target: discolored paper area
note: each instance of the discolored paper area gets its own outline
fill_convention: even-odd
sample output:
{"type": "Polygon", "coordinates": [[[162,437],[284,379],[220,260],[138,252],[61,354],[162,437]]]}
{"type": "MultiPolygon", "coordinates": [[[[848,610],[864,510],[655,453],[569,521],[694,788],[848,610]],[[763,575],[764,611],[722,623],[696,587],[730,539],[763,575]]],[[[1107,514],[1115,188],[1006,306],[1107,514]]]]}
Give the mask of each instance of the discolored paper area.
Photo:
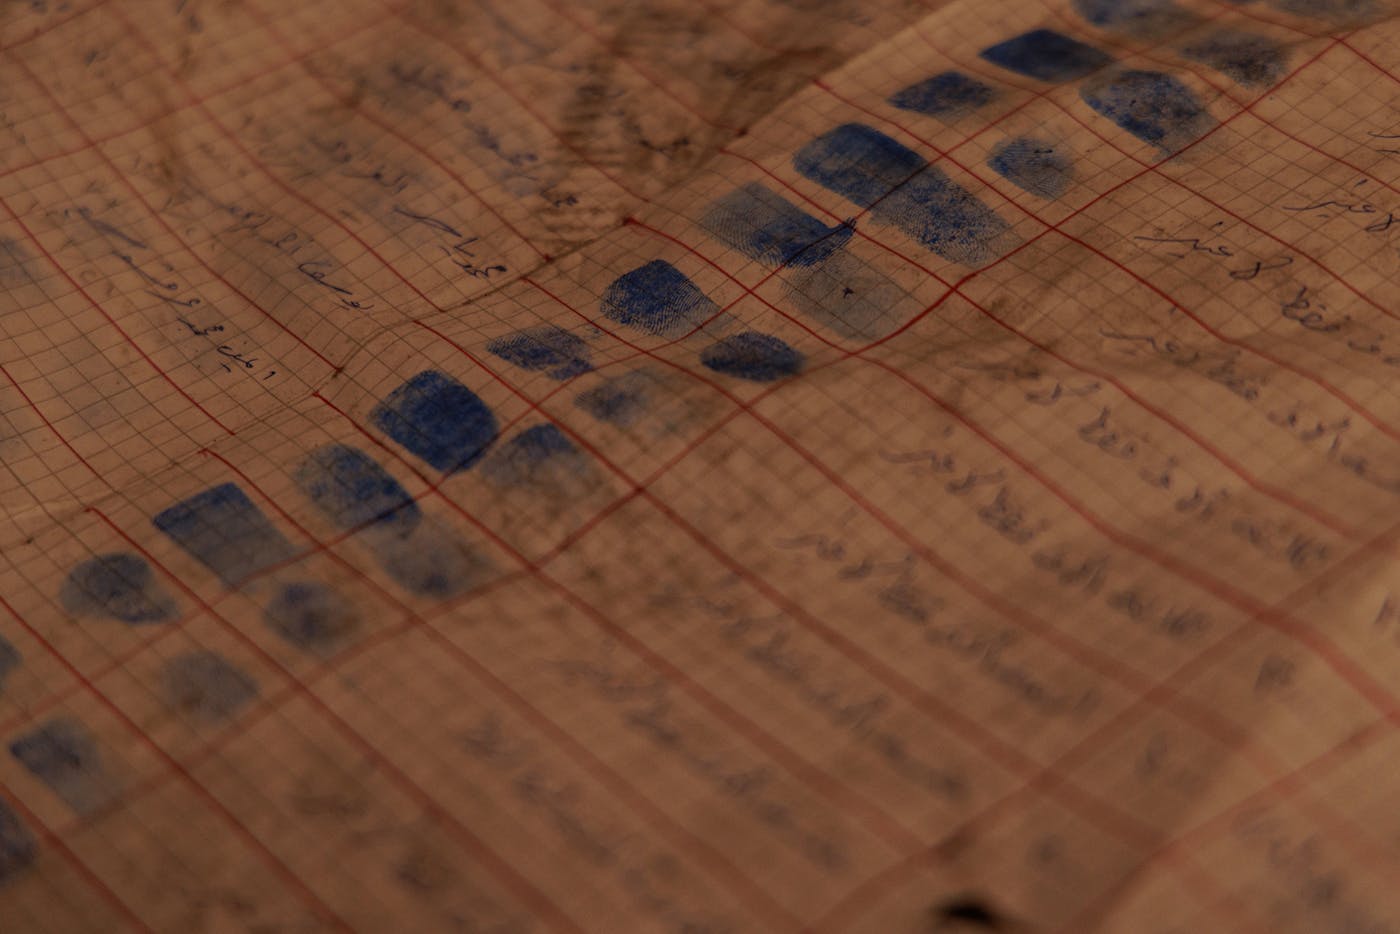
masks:
{"type": "Polygon", "coordinates": [[[33,0],[0,8],[0,932],[814,932],[818,934],[1400,932],[1400,368],[1400,21],[1388,0],[789,0],[432,2],[375,0],[33,0]]]}

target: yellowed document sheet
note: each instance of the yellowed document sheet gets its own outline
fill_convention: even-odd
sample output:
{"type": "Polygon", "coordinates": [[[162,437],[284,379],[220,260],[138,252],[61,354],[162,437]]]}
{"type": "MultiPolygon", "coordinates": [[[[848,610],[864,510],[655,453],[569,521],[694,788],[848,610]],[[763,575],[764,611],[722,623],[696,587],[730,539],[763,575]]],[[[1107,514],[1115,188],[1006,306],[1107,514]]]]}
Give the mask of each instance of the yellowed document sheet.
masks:
{"type": "Polygon", "coordinates": [[[1379,0],[10,0],[0,5],[0,932],[483,932],[937,934],[941,932],[1398,934],[1400,908],[1400,10],[1379,0]]]}

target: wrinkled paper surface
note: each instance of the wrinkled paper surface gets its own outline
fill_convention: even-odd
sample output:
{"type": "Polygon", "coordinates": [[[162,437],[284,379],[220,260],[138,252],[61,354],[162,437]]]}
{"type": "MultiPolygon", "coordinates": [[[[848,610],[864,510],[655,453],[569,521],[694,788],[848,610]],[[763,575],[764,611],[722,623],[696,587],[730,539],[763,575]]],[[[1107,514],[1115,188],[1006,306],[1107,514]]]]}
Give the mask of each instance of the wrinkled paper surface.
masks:
{"type": "Polygon", "coordinates": [[[476,0],[14,0],[0,10],[0,931],[788,932],[1400,932],[1400,26],[1382,0],[476,0]]]}

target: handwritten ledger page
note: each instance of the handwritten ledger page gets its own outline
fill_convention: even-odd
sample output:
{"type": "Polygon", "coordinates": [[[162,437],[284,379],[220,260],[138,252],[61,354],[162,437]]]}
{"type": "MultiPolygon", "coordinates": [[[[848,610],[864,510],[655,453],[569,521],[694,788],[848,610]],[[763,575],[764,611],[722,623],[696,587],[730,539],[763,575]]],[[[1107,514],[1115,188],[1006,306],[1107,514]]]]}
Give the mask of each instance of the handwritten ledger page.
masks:
{"type": "Polygon", "coordinates": [[[1400,18],[1379,0],[127,0],[10,0],[0,18],[0,932],[952,932],[1400,932],[1400,53],[1400,18]]]}

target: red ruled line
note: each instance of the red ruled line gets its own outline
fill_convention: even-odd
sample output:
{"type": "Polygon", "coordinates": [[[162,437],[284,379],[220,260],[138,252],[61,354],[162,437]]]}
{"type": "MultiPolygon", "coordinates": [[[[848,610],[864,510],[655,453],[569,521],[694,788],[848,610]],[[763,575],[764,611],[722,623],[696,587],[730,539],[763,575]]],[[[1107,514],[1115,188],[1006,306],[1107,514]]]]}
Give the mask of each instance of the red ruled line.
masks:
{"type": "MultiPolygon", "coordinates": [[[[83,861],[66,842],[61,834],[54,831],[32,810],[4,784],[0,782],[0,789],[6,792],[3,802],[21,816],[26,826],[35,829],[41,841],[56,850],[64,861],[72,867],[87,886],[116,911],[131,929],[154,934],[154,930],[107,884],[105,880],[83,861]]],[[[7,912],[7,917],[14,917],[7,912]]]]}
{"type": "MultiPolygon", "coordinates": [[[[640,485],[634,484],[634,488],[632,492],[628,496],[641,495],[644,493],[646,494],[648,498],[652,498],[651,495],[647,489],[648,488],[644,485],[640,485]]],[[[732,414],[731,412],[731,417],[738,414],[743,409],[736,408],[732,414]]],[[[439,338],[446,340],[448,338],[446,338],[441,334],[438,332],[435,331],[433,332],[439,336],[439,338]]],[[[582,536],[582,535],[578,533],[575,533],[576,537],[572,540],[577,541],[579,537],[580,539],[582,536]]],[[[664,504],[660,504],[659,501],[655,501],[654,504],[658,506],[658,508],[662,508],[664,504]]],[[[896,373],[896,375],[901,375],[903,374],[898,374],[898,372],[893,370],[892,368],[886,367],[886,369],[891,369],[891,371],[896,373]]],[[[678,520],[679,518],[678,516],[674,516],[674,512],[672,515],[674,521],[678,520]]],[[[776,432],[776,428],[770,425],[769,427],[776,432]]],[[[625,500],[620,500],[618,501],[619,503],[623,501],[625,500]]],[[[423,325],[424,328],[428,327],[425,325],[423,325]]],[[[814,461],[814,466],[818,466],[815,463],[814,461]]],[[[1132,274],[1129,270],[1129,274],[1132,275],[1132,274]]],[[[883,367],[883,364],[876,364],[878,365],[882,365],[883,367]]],[[[1125,269],[1124,267],[1124,271],[1128,271],[1125,269]]],[[[72,452],[75,454],[76,456],[76,452],[72,452]]],[[[678,462],[679,459],[678,458],[676,462],[678,462]]],[[[385,265],[388,266],[387,262],[385,265]]],[[[70,451],[72,450],[70,446],[70,451]]],[[[51,261],[53,260],[50,257],[51,261]]],[[[431,329],[429,328],[429,330],[433,330],[431,329]]],[[[42,418],[42,414],[40,417],[42,418]]],[[[753,416],[756,417],[757,419],[757,416],[753,416]]],[[[465,187],[465,186],[466,185],[462,186],[465,187]]],[[[1063,222],[1064,221],[1060,222],[1063,223],[1063,222]]],[[[422,294],[420,293],[419,293],[420,295],[422,294]]],[[[90,299],[89,299],[90,301],[92,300],[90,299]]],[[[563,304],[562,301],[561,304],[563,304]]],[[[461,349],[460,346],[459,349],[461,349]]],[[[464,353],[466,352],[464,351],[463,351],[464,353]]],[[[64,442],[65,444],[67,443],[65,442],[64,442]]],[[[82,459],[80,458],[79,458],[80,460],[82,459]]],[[[28,232],[27,230],[26,233],[28,232]]],[[[32,235],[31,238],[32,240],[32,235]]],[[[376,256],[377,258],[377,253],[376,256]]],[[[535,283],[530,283],[533,284],[535,283]]],[[[950,294],[952,293],[947,293],[950,294]]],[[[27,401],[27,396],[26,399],[27,401]]],[[[32,402],[31,405],[32,407],[32,402]]]]}
{"type": "Polygon", "coordinates": [[[85,140],[86,149],[95,153],[159,226],[192,258],[227,289],[240,297],[246,303],[333,371],[341,368],[254,300],[201,258],[193,248],[183,242],[170,225],[149,203],[129,180],[68,112],[59,99],[20,58],[11,56],[15,63],[36,87],[46,96],[57,112],[61,114],[75,132],[85,140]]]}
{"type": "Polygon", "coordinates": [[[238,837],[260,856],[266,865],[319,916],[338,930],[350,931],[350,927],[303,883],[301,879],[274,855],[250,829],[246,826],[179,762],[156,743],[109,698],[103,693],[69,660],[1,595],[0,604],[33,639],[41,645],[52,658],[83,686],[85,692],[92,698],[198,796],[212,812],[220,817],[238,837]]]}
{"type": "Polygon", "coordinates": [[[4,199],[0,197],[0,204],[11,219],[23,232],[28,240],[44,257],[47,261],[107,322],[146,363],[162,379],[194,408],[226,434],[232,436],[234,432],[191,396],[135,342],[127,332],[67,271],[51,254],[41,241],[21,219],[4,199]]]}
{"type": "MultiPolygon", "coordinates": [[[[361,751],[385,776],[398,785],[430,813],[446,820],[449,830],[473,852],[518,897],[556,930],[578,932],[583,930],[562,912],[547,895],[530,883],[505,860],[498,856],[455,816],[445,810],[386,755],[366,739],[261,644],[235,625],[119,525],[99,510],[91,509],[104,523],[194,602],[228,634],[270,668],[283,676],[291,687],[293,697],[303,700],[352,745],[361,751]]],[[[330,911],[298,877],[283,866],[283,870],[311,903],[330,911]]],[[[212,808],[233,817],[216,798],[196,784],[212,808]]],[[[185,768],[147,738],[147,742],[175,769],[183,772],[185,768]]],[[[282,866],[267,845],[247,834],[273,863],[282,866]]]]}

